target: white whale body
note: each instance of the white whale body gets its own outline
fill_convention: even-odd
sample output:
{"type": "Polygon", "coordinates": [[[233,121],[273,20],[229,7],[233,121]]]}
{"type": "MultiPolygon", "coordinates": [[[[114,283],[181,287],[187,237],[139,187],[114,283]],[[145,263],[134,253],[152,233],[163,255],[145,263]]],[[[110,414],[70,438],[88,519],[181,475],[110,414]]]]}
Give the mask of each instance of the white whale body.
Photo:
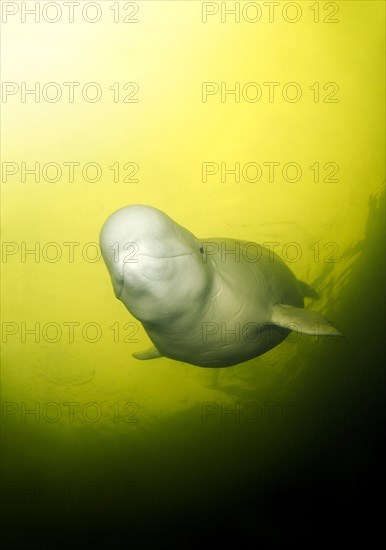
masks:
{"type": "Polygon", "coordinates": [[[226,367],[240,363],[263,354],[284,340],[293,329],[306,334],[341,336],[330,321],[318,313],[304,309],[304,297],[316,295],[305,283],[299,281],[282,260],[270,250],[254,243],[229,239],[199,239],[160,210],[147,205],[130,205],[116,211],[104,223],[100,237],[101,251],[111,277],[115,295],[142,324],[154,346],[145,352],[132,354],[138,359],[150,359],[162,356],[203,367],[226,367]]]}

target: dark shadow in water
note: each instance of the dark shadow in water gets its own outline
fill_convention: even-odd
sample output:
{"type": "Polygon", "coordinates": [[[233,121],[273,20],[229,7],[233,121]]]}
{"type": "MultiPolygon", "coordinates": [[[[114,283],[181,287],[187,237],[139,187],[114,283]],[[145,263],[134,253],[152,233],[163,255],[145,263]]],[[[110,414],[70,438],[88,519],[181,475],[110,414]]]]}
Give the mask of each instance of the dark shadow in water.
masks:
{"type": "MultiPolygon", "coordinates": [[[[296,355],[288,360],[278,380],[272,379],[271,390],[267,385],[260,390],[258,382],[264,360],[268,360],[268,356],[264,355],[229,370],[221,369],[214,373],[207,387],[211,389],[220,390],[231,397],[247,400],[267,397],[267,394],[289,394],[289,385],[302,384],[298,379],[304,377],[307,381],[307,392],[314,385],[313,378],[323,385],[323,380],[328,380],[329,385],[336,383],[339,392],[341,376],[350,378],[352,386],[364,371],[358,366],[356,370],[351,365],[358,364],[359,358],[366,363],[371,357],[378,354],[382,348],[382,328],[384,324],[383,310],[384,298],[384,192],[377,197],[373,195],[369,201],[368,216],[364,238],[360,241],[340,254],[340,261],[349,263],[346,268],[334,277],[331,273],[336,264],[325,263],[320,274],[310,285],[321,291],[322,296],[329,296],[329,313],[338,327],[344,334],[344,340],[323,338],[317,343],[313,337],[302,335],[300,343],[294,342],[298,349],[296,355]],[[336,369],[334,373],[328,371],[332,368],[336,369]]],[[[365,374],[367,387],[371,378],[371,370],[365,374]]],[[[359,388],[365,382],[358,379],[359,388]]],[[[277,349],[267,353],[277,353],[277,349]]]]}

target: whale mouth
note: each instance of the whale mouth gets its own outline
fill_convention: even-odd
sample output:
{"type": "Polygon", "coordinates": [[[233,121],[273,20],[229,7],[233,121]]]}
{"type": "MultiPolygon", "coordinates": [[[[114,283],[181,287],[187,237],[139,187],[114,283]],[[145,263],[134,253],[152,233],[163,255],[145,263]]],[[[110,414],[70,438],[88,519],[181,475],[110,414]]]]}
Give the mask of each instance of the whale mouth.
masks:
{"type": "Polygon", "coordinates": [[[191,256],[195,254],[192,252],[189,253],[184,253],[172,255],[170,255],[154,256],[150,254],[146,254],[140,253],[142,254],[137,254],[137,256],[141,256],[150,257],[154,259],[159,259],[174,258],[184,256],[191,256]]]}
{"type": "MultiPolygon", "coordinates": [[[[128,265],[133,264],[138,266],[138,258],[141,257],[150,258],[155,260],[159,260],[177,258],[184,256],[194,256],[194,252],[187,252],[171,255],[156,256],[149,254],[144,253],[140,253],[136,254],[137,259],[135,261],[132,257],[130,261],[124,261],[122,265],[122,280],[117,288],[113,285],[115,289],[115,294],[118,299],[121,299],[125,286],[125,272],[128,265]]],[[[146,273],[146,267],[142,271],[144,278],[150,278],[146,273]]],[[[139,266],[140,271],[142,266],[139,266]]]]}
{"type": "Polygon", "coordinates": [[[122,282],[117,289],[115,287],[113,282],[113,284],[114,292],[117,299],[120,299],[122,295],[124,286],[124,282],[122,279],[122,282]]]}

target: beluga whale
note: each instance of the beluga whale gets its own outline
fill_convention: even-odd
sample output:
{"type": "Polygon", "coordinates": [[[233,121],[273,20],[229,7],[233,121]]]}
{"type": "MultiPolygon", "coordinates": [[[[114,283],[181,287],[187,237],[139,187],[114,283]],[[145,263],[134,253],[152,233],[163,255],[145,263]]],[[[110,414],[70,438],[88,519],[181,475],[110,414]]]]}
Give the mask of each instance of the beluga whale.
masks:
{"type": "Polygon", "coordinates": [[[316,312],[304,309],[304,297],[317,297],[314,290],[296,277],[280,257],[264,246],[246,241],[218,238],[200,239],[160,210],[151,206],[136,204],[123,207],[111,214],[105,222],[100,233],[101,252],[110,274],[115,295],[136,319],[141,322],[153,345],[149,350],[132,354],[135,358],[143,360],[164,357],[202,367],[228,367],[247,361],[268,351],[284,340],[292,330],[311,335],[341,336],[340,332],[327,318],[316,312]]]}

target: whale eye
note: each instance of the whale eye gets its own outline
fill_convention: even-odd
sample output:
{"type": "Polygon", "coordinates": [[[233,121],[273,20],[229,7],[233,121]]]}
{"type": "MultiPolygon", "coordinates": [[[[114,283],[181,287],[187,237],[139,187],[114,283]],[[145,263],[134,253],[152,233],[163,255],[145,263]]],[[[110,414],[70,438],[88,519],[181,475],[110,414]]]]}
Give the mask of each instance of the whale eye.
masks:
{"type": "Polygon", "coordinates": [[[202,244],[200,248],[201,249],[199,249],[201,254],[203,255],[204,253],[204,248],[202,244]]]}

